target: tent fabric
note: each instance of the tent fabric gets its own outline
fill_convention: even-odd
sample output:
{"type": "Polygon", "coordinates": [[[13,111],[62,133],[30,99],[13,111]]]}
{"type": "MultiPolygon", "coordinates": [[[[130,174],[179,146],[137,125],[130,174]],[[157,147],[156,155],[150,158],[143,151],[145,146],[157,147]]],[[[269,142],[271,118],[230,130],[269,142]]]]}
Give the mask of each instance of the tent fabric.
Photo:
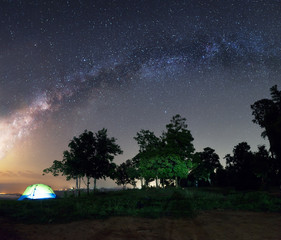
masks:
{"type": "Polygon", "coordinates": [[[56,198],[56,196],[54,192],[50,186],[43,184],[34,184],[29,186],[28,186],[22,195],[18,200],[31,199],[45,199],[56,198]]]}

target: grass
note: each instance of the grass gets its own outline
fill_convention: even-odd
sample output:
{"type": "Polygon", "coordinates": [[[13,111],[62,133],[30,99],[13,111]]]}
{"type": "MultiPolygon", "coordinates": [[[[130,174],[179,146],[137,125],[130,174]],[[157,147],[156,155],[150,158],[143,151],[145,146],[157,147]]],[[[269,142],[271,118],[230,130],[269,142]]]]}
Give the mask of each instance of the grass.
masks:
{"type": "Polygon", "coordinates": [[[281,212],[281,197],[272,196],[265,192],[243,192],[229,191],[217,189],[176,189],[172,188],[164,189],[157,189],[153,188],[142,190],[127,190],[111,192],[98,192],[92,193],[88,196],[84,195],[78,198],[72,196],[56,199],[28,201],[0,200],[0,216],[11,218],[19,222],[30,223],[48,223],[67,222],[84,219],[105,218],[112,216],[130,216],[156,218],[163,217],[195,217],[199,211],[216,209],[261,211],[281,212]]]}

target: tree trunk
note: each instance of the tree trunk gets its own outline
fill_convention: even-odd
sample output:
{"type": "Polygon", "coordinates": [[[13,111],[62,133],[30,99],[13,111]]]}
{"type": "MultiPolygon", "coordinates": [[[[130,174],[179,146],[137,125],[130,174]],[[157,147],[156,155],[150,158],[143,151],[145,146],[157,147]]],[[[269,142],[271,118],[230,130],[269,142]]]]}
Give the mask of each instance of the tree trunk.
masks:
{"type": "Polygon", "coordinates": [[[87,195],[89,195],[89,189],[90,183],[90,179],[91,178],[87,177],[87,195]]]}
{"type": "Polygon", "coordinates": [[[176,177],[175,182],[176,188],[178,188],[178,177],[176,177]]]}
{"type": "Polygon", "coordinates": [[[76,188],[75,195],[77,198],[78,194],[78,176],[76,179],[76,188]]]}
{"type": "Polygon", "coordinates": [[[96,178],[94,178],[94,191],[96,191],[96,178]]]}
{"type": "Polygon", "coordinates": [[[157,176],[155,180],[156,184],[156,188],[160,187],[159,186],[158,184],[158,180],[157,176]]]}
{"type": "Polygon", "coordinates": [[[81,190],[80,192],[81,182],[81,177],[79,177],[78,180],[78,195],[80,198],[81,190]]]}
{"type": "Polygon", "coordinates": [[[81,181],[81,177],[77,177],[76,180],[76,192],[75,190],[76,194],[75,195],[79,197],[80,195],[80,189],[81,181]]]}
{"type": "Polygon", "coordinates": [[[161,182],[162,188],[166,187],[164,185],[164,179],[162,179],[164,178],[160,179],[160,184],[161,182]]]}
{"type": "Polygon", "coordinates": [[[149,183],[147,179],[145,179],[145,186],[148,187],[149,185],[149,183]]]}
{"type": "Polygon", "coordinates": [[[80,189],[81,181],[81,177],[77,177],[76,180],[76,194],[75,195],[79,197],[80,195],[80,189]]]}

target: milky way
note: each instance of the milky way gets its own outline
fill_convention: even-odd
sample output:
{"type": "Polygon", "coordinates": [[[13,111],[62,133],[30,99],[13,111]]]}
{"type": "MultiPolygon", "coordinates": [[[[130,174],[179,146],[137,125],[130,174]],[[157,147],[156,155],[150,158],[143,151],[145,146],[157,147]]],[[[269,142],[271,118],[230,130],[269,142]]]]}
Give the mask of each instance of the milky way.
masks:
{"type": "MultiPolygon", "coordinates": [[[[269,88],[274,84],[280,84],[281,68],[281,46],[280,39],[281,29],[281,1],[229,1],[225,2],[211,1],[62,1],[18,1],[2,1],[0,11],[0,48],[0,158],[2,159],[13,150],[13,146],[25,139],[31,138],[35,130],[46,136],[45,127],[72,129],[70,133],[77,134],[84,128],[93,129],[107,127],[120,138],[123,144],[131,142],[134,135],[140,128],[149,127],[159,133],[172,115],[178,113],[188,118],[196,145],[200,148],[211,144],[221,154],[225,154],[239,139],[238,133],[249,138],[254,144],[262,142],[258,137],[259,131],[251,129],[251,113],[249,107],[254,101],[269,95],[269,88]]],[[[68,139],[64,138],[63,133],[58,130],[54,137],[67,144],[68,139]]],[[[130,157],[135,153],[123,146],[130,157]]]]}

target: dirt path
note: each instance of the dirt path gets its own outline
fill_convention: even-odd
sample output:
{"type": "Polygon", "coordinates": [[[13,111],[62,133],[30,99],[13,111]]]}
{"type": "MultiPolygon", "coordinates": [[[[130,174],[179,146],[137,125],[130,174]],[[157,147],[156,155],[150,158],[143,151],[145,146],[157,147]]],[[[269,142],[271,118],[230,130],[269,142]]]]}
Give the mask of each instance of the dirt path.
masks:
{"type": "Polygon", "coordinates": [[[155,239],[168,240],[228,240],[281,240],[281,214],[277,213],[262,213],[244,212],[222,211],[208,211],[201,214],[194,219],[150,219],[127,217],[115,217],[105,220],[87,220],[64,224],[37,225],[13,224],[0,218],[0,240],[15,239],[32,240],[37,239],[46,240],[67,239],[81,239],[122,240],[126,239],[143,240],[155,239]]]}

